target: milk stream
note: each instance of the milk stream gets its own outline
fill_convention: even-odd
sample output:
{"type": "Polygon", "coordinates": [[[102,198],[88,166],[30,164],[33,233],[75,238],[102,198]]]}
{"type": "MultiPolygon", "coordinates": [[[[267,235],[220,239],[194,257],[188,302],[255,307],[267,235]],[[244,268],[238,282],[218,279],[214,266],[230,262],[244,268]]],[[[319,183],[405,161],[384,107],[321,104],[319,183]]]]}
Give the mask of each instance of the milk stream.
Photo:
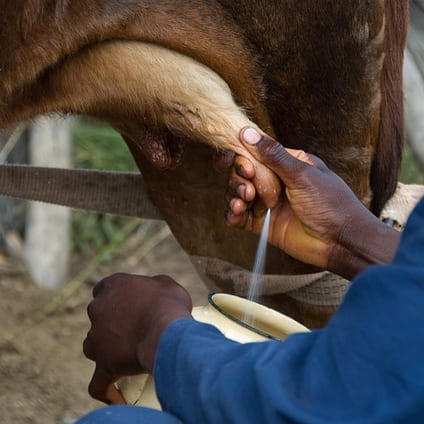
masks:
{"type": "MultiPolygon", "coordinates": [[[[270,223],[271,212],[268,208],[265,218],[260,236],[259,242],[256,254],[254,266],[251,279],[249,284],[248,299],[253,302],[257,301],[260,294],[262,275],[263,277],[266,256],[267,248],[267,241],[270,223]]],[[[253,306],[247,306],[243,320],[246,323],[251,325],[254,324],[254,318],[252,312],[253,306]]]]}

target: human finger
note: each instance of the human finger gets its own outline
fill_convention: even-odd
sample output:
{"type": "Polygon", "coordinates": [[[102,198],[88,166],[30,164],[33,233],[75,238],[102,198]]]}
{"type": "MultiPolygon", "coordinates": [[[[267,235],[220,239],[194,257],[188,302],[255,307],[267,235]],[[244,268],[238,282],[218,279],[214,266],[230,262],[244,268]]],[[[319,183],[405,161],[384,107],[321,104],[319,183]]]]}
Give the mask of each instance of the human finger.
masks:
{"type": "Polygon", "coordinates": [[[248,210],[248,206],[246,202],[245,203],[242,199],[236,198],[232,198],[229,204],[229,210],[235,215],[240,215],[244,213],[248,210]]]}
{"type": "Polygon", "coordinates": [[[106,284],[106,280],[105,278],[100,281],[93,287],[92,294],[93,298],[97,297],[99,294],[104,288],[106,284]]]}
{"type": "Polygon", "coordinates": [[[91,323],[95,323],[99,308],[98,307],[98,303],[97,299],[93,299],[87,306],[86,311],[87,311],[87,315],[91,323]]]}
{"type": "Polygon", "coordinates": [[[107,402],[108,404],[117,405],[122,405],[127,403],[125,399],[120,391],[115,385],[116,384],[111,384],[107,387],[106,392],[106,396],[107,402]]]}
{"type": "Polygon", "coordinates": [[[89,384],[88,391],[91,397],[107,404],[126,404],[125,400],[122,395],[119,391],[114,385],[116,378],[102,368],[98,366],[96,366],[93,376],[89,384]]]}
{"type": "Polygon", "coordinates": [[[247,210],[247,211],[243,213],[238,215],[234,214],[231,210],[228,210],[225,215],[225,220],[227,224],[233,227],[243,229],[249,231],[251,231],[253,227],[253,214],[251,210],[247,210]]]}
{"type": "Polygon", "coordinates": [[[84,341],[83,342],[83,354],[89,359],[95,362],[96,358],[95,350],[91,341],[90,332],[92,330],[90,330],[87,335],[84,341]]]}
{"type": "Polygon", "coordinates": [[[234,168],[237,174],[241,177],[245,179],[252,180],[255,176],[255,169],[251,161],[245,157],[240,155],[237,155],[234,161],[234,168]]]}
{"type": "Polygon", "coordinates": [[[228,186],[225,195],[225,206],[226,210],[225,219],[228,225],[238,228],[244,228],[248,218],[248,215],[244,216],[247,210],[252,206],[252,202],[255,197],[255,190],[253,184],[246,179],[240,176],[237,172],[236,166],[233,166],[230,175],[228,186]]]}
{"type": "Polygon", "coordinates": [[[259,132],[253,128],[247,127],[242,130],[240,138],[244,145],[253,156],[260,162],[268,167],[287,185],[292,184],[296,184],[299,174],[305,167],[312,166],[307,161],[298,159],[287,151],[282,145],[267,135],[259,132]]]}
{"type": "Polygon", "coordinates": [[[226,150],[217,150],[214,152],[213,159],[213,164],[214,168],[218,171],[224,171],[227,169],[233,164],[235,155],[234,152],[226,150]]]}
{"type": "Polygon", "coordinates": [[[294,149],[288,148],[284,149],[294,157],[299,160],[309,164],[322,170],[328,169],[327,165],[319,158],[316,156],[310,153],[308,153],[303,150],[294,149]]]}
{"type": "Polygon", "coordinates": [[[240,176],[235,168],[233,168],[230,174],[228,185],[226,193],[226,197],[230,200],[233,198],[239,198],[247,203],[251,202],[255,199],[256,191],[254,186],[251,181],[245,178],[240,176]]]}

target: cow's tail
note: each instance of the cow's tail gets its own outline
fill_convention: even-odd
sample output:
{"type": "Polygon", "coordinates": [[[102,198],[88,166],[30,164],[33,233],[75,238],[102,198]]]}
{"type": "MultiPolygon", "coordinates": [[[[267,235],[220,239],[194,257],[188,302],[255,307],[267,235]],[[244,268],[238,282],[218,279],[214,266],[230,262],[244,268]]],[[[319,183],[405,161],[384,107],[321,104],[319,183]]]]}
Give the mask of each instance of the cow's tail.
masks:
{"type": "Polygon", "coordinates": [[[386,0],[385,56],[382,74],[382,96],[379,138],[371,169],[370,181],[373,192],[373,196],[371,204],[371,211],[378,216],[385,204],[395,191],[401,163],[405,132],[404,125],[403,93],[402,86],[403,79],[402,74],[403,58],[406,41],[409,13],[408,0],[386,0]]]}

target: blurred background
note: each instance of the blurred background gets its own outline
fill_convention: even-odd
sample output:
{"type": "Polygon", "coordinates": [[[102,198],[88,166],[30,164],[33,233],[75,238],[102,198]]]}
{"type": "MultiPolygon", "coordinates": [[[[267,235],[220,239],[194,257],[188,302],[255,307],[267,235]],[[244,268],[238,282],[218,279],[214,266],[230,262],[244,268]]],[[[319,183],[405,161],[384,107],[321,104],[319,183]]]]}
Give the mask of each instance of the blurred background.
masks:
{"type": "MultiPolygon", "coordinates": [[[[93,285],[104,277],[115,272],[125,272],[149,275],[168,274],[187,287],[197,305],[207,304],[207,292],[190,262],[163,221],[139,219],[89,212],[35,202],[22,201],[0,196],[0,423],[72,423],[77,417],[101,405],[88,397],[87,388],[93,368],[92,363],[82,356],[82,342],[89,328],[86,307],[90,299],[93,285]]],[[[75,117],[42,117],[26,125],[22,125],[0,140],[0,156],[8,150],[7,163],[29,163],[40,166],[55,166],[124,171],[135,171],[136,167],[124,142],[116,132],[105,124],[75,117]]]]}
{"type": "MultiPolygon", "coordinates": [[[[206,290],[186,255],[181,249],[164,222],[94,213],[31,202],[20,201],[0,196],[0,423],[48,423],[70,424],[78,417],[100,404],[90,399],[86,390],[94,366],[82,356],[81,345],[89,326],[86,311],[93,285],[105,276],[118,271],[151,275],[162,273],[168,274],[187,287],[197,305],[206,303],[206,290]]],[[[126,171],[137,171],[136,165],[120,136],[105,124],[77,117],[41,117],[33,122],[20,125],[10,133],[0,135],[0,163],[29,163],[40,166],[53,166],[126,171]]],[[[411,1],[411,25],[404,67],[407,135],[400,181],[409,184],[424,184],[423,168],[419,164],[424,162],[424,0],[411,1]]]]}

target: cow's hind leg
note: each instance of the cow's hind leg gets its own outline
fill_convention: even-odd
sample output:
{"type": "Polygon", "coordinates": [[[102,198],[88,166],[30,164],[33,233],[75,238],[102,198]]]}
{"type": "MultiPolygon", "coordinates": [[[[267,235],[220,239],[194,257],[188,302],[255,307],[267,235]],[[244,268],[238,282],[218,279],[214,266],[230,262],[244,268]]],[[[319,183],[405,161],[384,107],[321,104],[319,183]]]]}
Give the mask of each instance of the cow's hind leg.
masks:
{"type": "Polygon", "coordinates": [[[34,87],[15,100],[8,110],[9,116],[18,120],[27,119],[37,114],[61,111],[94,116],[114,122],[128,122],[128,128],[122,128],[123,132],[129,134],[133,141],[139,144],[154,164],[155,156],[165,147],[158,144],[157,148],[134,136],[134,127],[146,128],[161,134],[169,131],[178,136],[201,141],[218,149],[229,150],[247,157],[256,165],[260,193],[274,200],[279,194],[279,185],[271,172],[254,159],[239,141],[239,131],[246,126],[257,127],[234,101],[231,91],[226,82],[210,69],[188,57],[162,47],[140,42],[111,42],[97,45],[70,58],[48,74],[34,87]],[[25,102],[25,98],[30,98],[31,102],[25,102]]]}

